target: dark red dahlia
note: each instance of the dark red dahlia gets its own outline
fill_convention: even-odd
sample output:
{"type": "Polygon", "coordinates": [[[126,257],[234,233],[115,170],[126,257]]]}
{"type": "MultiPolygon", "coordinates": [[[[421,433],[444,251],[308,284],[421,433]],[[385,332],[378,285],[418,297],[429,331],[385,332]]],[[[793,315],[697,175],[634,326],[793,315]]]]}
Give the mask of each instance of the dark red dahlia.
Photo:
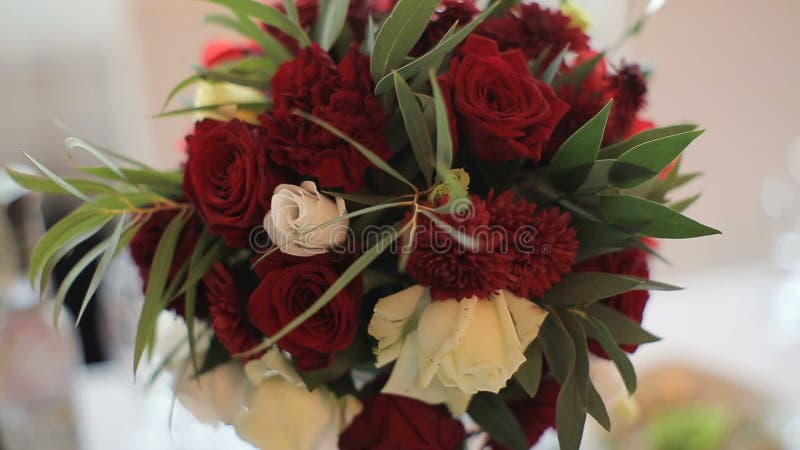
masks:
{"type": "MultiPolygon", "coordinates": [[[[272,336],[309,308],[338,278],[340,274],[348,264],[329,254],[325,254],[302,258],[275,252],[256,266],[256,271],[262,281],[250,296],[248,303],[249,316],[254,325],[267,336],[272,336]]],[[[329,366],[334,360],[335,353],[347,349],[353,344],[358,327],[358,318],[362,302],[362,282],[358,277],[338,294],[323,308],[278,342],[279,347],[291,354],[296,366],[302,370],[320,369],[329,366]]]]}
{"type": "MultiPolygon", "coordinates": [[[[178,210],[162,210],[152,214],[134,236],[129,245],[129,250],[132,258],[138,268],[143,284],[143,291],[146,289],[157,247],[166,229],[170,223],[178,214],[178,210]]],[[[197,216],[193,215],[185,225],[178,240],[169,274],[169,280],[176,276],[183,266],[189,259],[194,251],[202,230],[202,224],[197,216]]],[[[204,294],[204,289],[201,285],[197,298],[195,312],[196,317],[208,317],[208,308],[204,294]]],[[[181,316],[185,316],[185,296],[180,296],[170,303],[169,308],[181,316]]]]}
{"type": "MultiPolygon", "coordinates": [[[[605,272],[623,275],[628,275],[649,279],[649,271],[646,252],[638,248],[632,248],[625,251],[603,255],[588,260],[576,266],[575,271],[584,271],[605,272]]],[[[645,308],[649,298],[649,291],[631,291],[602,301],[604,304],[625,315],[636,322],[641,324],[645,308]]],[[[589,340],[589,349],[598,356],[607,358],[607,354],[597,342],[589,340]]],[[[630,345],[622,344],[620,348],[629,353],[634,353],[639,345],[630,345]]]]}
{"type": "Polygon", "coordinates": [[[495,198],[492,192],[487,200],[492,224],[501,226],[508,237],[508,251],[513,257],[512,273],[516,282],[507,287],[519,296],[531,299],[540,298],[556,284],[560,282],[563,276],[571,272],[576,260],[579,244],[576,238],[578,232],[571,226],[571,215],[554,207],[546,210],[539,210],[536,204],[517,198],[512,191],[506,191],[495,198]]]}
{"type": "Polygon", "coordinates": [[[549,64],[556,55],[568,45],[570,50],[576,52],[589,50],[589,38],[580,28],[573,25],[571,18],[559,11],[544,8],[535,3],[521,5],[509,11],[502,17],[488,19],[477,29],[475,33],[492,38],[499,43],[501,50],[510,50],[520,48],[530,60],[536,59],[543,51],[550,50],[544,64],[549,64]]]}
{"type": "Polygon", "coordinates": [[[364,183],[364,174],[370,163],[357,149],[320,127],[292,113],[296,108],[326,121],[361,143],[382,158],[387,159],[392,155],[385,133],[387,118],[378,99],[373,93],[374,87],[369,68],[369,58],[363,55],[354,46],[338,65],[316,44],[301,51],[295,60],[283,64],[272,80],[274,107],[260,118],[268,134],[270,158],[278,164],[287,166],[299,174],[317,178],[325,188],[341,187],[350,192],[360,189],[364,183]]]}
{"type": "MultiPolygon", "coordinates": [[[[250,293],[242,279],[237,280],[237,276],[222,263],[217,262],[204,277],[211,322],[211,326],[217,338],[231,355],[247,352],[261,343],[262,335],[251,323],[247,314],[247,303],[250,293]]],[[[249,359],[256,358],[260,355],[252,355],[249,359]]]]}
{"type": "Polygon", "coordinates": [[[486,298],[492,293],[505,288],[516,281],[512,271],[514,256],[505,250],[506,241],[503,231],[492,227],[491,217],[485,201],[473,195],[471,207],[462,214],[439,214],[439,218],[461,233],[473,238],[477,244],[477,248],[471,248],[459,242],[425,216],[420,215],[415,235],[413,250],[410,254],[407,266],[408,273],[423,286],[429,287],[433,298],[442,300],[451,299],[460,299],[473,297],[486,298]]]}
{"type": "Polygon", "coordinates": [[[479,11],[475,4],[474,0],[443,0],[432,17],[425,31],[411,52],[411,56],[420,56],[438,44],[450,28],[457,23],[462,26],[470,22],[479,11]]]}
{"type": "MultiPolygon", "coordinates": [[[[556,408],[557,400],[560,390],[559,384],[551,378],[547,378],[543,380],[535,397],[517,402],[510,405],[512,411],[519,421],[531,446],[535,445],[547,429],[556,427],[556,408]]],[[[504,446],[495,442],[490,442],[491,450],[507,450],[504,446]]]]}

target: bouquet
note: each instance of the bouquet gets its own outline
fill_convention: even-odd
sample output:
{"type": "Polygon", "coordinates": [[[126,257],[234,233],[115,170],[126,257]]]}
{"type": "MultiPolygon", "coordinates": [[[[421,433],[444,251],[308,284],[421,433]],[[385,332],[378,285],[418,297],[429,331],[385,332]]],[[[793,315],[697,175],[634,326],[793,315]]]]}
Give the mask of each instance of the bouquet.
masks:
{"type": "Polygon", "coordinates": [[[199,118],[186,139],[186,158],[181,170],[162,171],[75,137],[67,140],[69,150],[89,152],[101,165],[80,168],[85,177],[63,179],[26,154],[44,176],[9,171],[19,184],[41,192],[72,195],[85,202],[43,236],[31,258],[30,281],[44,292],[54,265],[77,245],[98,232],[105,237],[76,264],[55,294],[57,311],[76,276],[97,262],[83,305],[92,297],[112,259],[127,247],[144,282],[144,300],[136,336],[133,371],[167,338],[157,335],[157,319],[168,309],[185,324],[185,331],[154,368],[174,371],[180,401],[206,405],[201,419],[231,423],[242,438],[263,449],[460,449],[472,437],[491,449],[528,449],[548,428],[555,428],[562,449],[579,448],[587,414],[608,430],[610,416],[589,374],[590,357],[613,360],[629,393],[636,389],[636,374],[627,354],[657,338],[640,327],[649,291],[677,289],[648,278],[648,258],[658,257],[656,238],[683,239],[719,233],[681,214],[697,198],[673,199],[670,192],[698,175],[679,171],[679,155],[702,133],[693,124],[657,128],[640,116],[646,102],[647,73],[639,64],[613,63],[590,45],[585,14],[567,1],[559,11],[516,1],[430,0],[288,0],[266,4],[251,0],[209,0],[227,10],[206,20],[242,34],[241,44],[215,42],[206,49],[203,65],[171,91],[162,115],[195,114],[199,118]],[[166,110],[178,94],[193,85],[198,92],[190,108],[166,110]]]}

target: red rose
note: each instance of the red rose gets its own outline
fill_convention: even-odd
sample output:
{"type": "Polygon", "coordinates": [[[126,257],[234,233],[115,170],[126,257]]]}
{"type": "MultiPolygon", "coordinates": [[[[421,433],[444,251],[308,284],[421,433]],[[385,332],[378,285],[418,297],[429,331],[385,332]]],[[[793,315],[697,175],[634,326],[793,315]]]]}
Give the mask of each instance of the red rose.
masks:
{"type": "Polygon", "coordinates": [[[237,120],[223,122],[207,119],[196,124],[194,134],[187,137],[188,159],[185,168],[183,187],[184,192],[212,233],[222,237],[229,246],[239,248],[247,247],[251,229],[261,224],[269,209],[272,193],[277,185],[287,181],[287,177],[267,158],[264,130],[237,120]]]}
{"type": "MultiPolygon", "coordinates": [[[[138,268],[143,284],[143,291],[146,289],[157,247],[163,234],[170,223],[178,214],[178,210],[162,210],[152,214],[133,237],[129,245],[130,254],[138,268]]],[[[168,283],[175,277],[183,266],[190,258],[195,248],[202,230],[202,223],[194,214],[184,226],[179,237],[169,272],[168,283]]],[[[203,293],[205,289],[201,286],[196,302],[195,317],[208,317],[208,308],[203,293]]],[[[185,297],[181,296],[170,303],[169,308],[181,316],[185,316],[185,297]]]]}
{"type": "Polygon", "coordinates": [[[471,36],[462,49],[463,57],[454,58],[449,72],[439,78],[457,118],[458,128],[465,142],[469,142],[473,153],[480,159],[493,162],[501,162],[523,157],[539,162],[543,145],[549,139],[554,128],[569,108],[567,104],[557,98],[551,87],[546,83],[533,77],[528,68],[525,56],[519,49],[501,53],[495,41],[479,36],[471,36]]]}
{"type": "MultiPolygon", "coordinates": [[[[649,279],[649,272],[646,252],[637,248],[632,248],[625,251],[603,255],[588,260],[576,266],[576,271],[584,271],[605,272],[622,275],[630,275],[642,278],[649,279]]],[[[602,301],[602,303],[623,314],[641,325],[645,308],[649,298],[649,291],[638,290],[624,293],[602,301]]],[[[589,349],[598,356],[607,358],[607,354],[597,342],[589,340],[589,349]]],[[[619,347],[629,353],[634,353],[639,346],[623,344],[619,347]]]]}
{"type": "Polygon", "coordinates": [[[545,66],[551,62],[567,45],[571,51],[577,52],[589,50],[589,37],[579,28],[572,25],[572,19],[560,11],[544,8],[534,3],[519,6],[508,11],[504,16],[488,19],[476,30],[476,34],[489,37],[497,41],[502,50],[522,49],[527,59],[534,60],[545,50],[549,50],[548,56],[544,61],[545,66]]]}
{"type": "Polygon", "coordinates": [[[204,67],[211,68],[224,63],[236,61],[252,55],[262,54],[260,47],[256,43],[236,44],[223,40],[216,40],[207,44],[203,53],[202,59],[204,67]]]}
{"type": "Polygon", "coordinates": [[[408,398],[393,395],[379,394],[364,400],[362,412],[356,417],[348,428],[339,436],[339,450],[460,450],[466,436],[463,425],[451,415],[445,407],[430,405],[408,398]]]}
{"type": "Polygon", "coordinates": [[[281,66],[271,83],[274,101],[273,109],[260,117],[269,137],[270,157],[278,164],[287,166],[300,174],[317,178],[324,188],[341,187],[350,192],[360,189],[364,183],[364,174],[370,163],[357,149],[320,127],[292,113],[294,109],[299,109],[326,121],[353,138],[382,158],[387,159],[392,155],[385,133],[387,118],[373,92],[374,88],[369,69],[369,58],[362,55],[355,46],[338,65],[316,44],[309,48],[302,50],[296,59],[281,66]]]}
{"type": "Polygon", "coordinates": [[[420,56],[431,49],[438,44],[447,32],[456,22],[461,26],[468,24],[479,11],[475,4],[474,0],[443,0],[437,9],[424,32],[409,55],[416,57],[420,56]]]}
{"type": "Polygon", "coordinates": [[[511,191],[506,191],[495,198],[492,192],[487,200],[492,224],[502,226],[509,241],[508,250],[514,259],[512,270],[515,281],[508,289],[522,297],[530,299],[541,299],[553,286],[561,282],[562,277],[570,273],[576,260],[579,244],[576,238],[577,230],[571,227],[571,215],[554,207],[546,210],[538,209],[537,204],[520,199],[511,191]]]}
{"type": "MultiPolygon", "coordinates": [[[[535,397],[516,402],[510,405],[511,410],[517,418],[525,433],[531,446],[535,445],[547,429],[556,427],[556,404],[560,389],[559,383],[550,378],[543,380],[535,397]]],[[[491,442],[490,447],[494,450],[505,450],[505,447],[495,442],[491,442]]]]}
{"type": "MultiPolygon", "coordinates": [[[[223,264],[218,261],[204,277],[211,321],[211,326],[217,338],[230,354],[234,355],[248,351],[260,344],[263,337],[259,331],[251,324],[247,315],[247,301],[250,293],[244,286],[244,280],[240,279],[229,269],[223,264]]],[[[260,355],[252,355],[249,359],[256,358],[260,355]]]]}
{"type": "MultiPolygon", "coordinates": [[[[303,258],[277,253],[268,257],[256,266],[256,271],[263,280],[250,297],[248,307],[250,317],[255,326],[267,336],[273,335],[306,310],[338,279],[344,264],[337,264],[329,254],[303,258]]],[[[349,348],[353,343],[358,327],[358,317],[362,300],[362,282],[358,277],[338,294],[322,309],[278,342],[279,347],[291,354],[297,367],[302,370],[323,369],[332,363],[335,353],[349,348]]]]}

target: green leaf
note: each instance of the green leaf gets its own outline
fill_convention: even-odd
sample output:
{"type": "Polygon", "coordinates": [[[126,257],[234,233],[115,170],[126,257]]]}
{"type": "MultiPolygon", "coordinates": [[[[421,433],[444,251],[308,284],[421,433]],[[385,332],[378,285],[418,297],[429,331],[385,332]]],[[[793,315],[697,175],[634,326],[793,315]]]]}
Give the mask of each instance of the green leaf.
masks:
{"type": "Polygon", "coordinates": [[[676,134],[640,144],[623,154],[612,167],[609,173],[609,178],[614,185],[623,188],[633,188],[657,176],[684,151],[689,144],[702,134],[702,130],[676,134]]]}
{"type": "Polygon", "coordinates": [[[601,213],[610,223],[623,226],[637,226],[642,235],[659,238],[674,239],[681,239],[720,234],[718,230],[706,226],[684,216],[668,207],[642,198],[620,195],[603,195],[599,197],[601,213]]]}
{"type": "Polygon", "coordinates": [[[354,147],[366,158],[374,165],[385,172],[389,175],[404,183],[412,188],[416,192],[416,186],[408,180],[377,155],[349,136],[345,134],[329,123],[300,110],[294,110],[293,113],[323,128],[327,131],[345,141],[354,147]]]}
{"type": "Polygon", "coordinates": [[[655,342],[661,339],[644,330],[639,323],[611,308],[600,303],[596,303],[589,306],[586,310],[587,314],[603,323],[609,330],[614,341],[618,344],[637,345],[655,342]]]}
{"type": "Polygon", "coordinates": [[[140,185],[150,188],[155,193],[174,199],[182,198],[184,196],[182,186],[183,175],[181,171],[162,172],[146,169],[121,169],[125,177],[121,178],[109,169],[104,167],[79,167],[78,170],[96,177],[120,182],[137,187],[140,185]]]}
{"type": "Polygon", "coordinates": [[[633,366],[625,352],[621,350],[614,340],[608,328],[600,321],[590,316],[586,316],[584,321],[589,325],[589,335],[600,343],[603,349],[608,355],[617,367],[626,387],[627,391],[632,395],[635,391],[637,386],[637,382],[635,370],[633,366]]]}
{"type": "Polygon", "coordinates": [[[669,207],[674,210],[682,213],[686,209],[693,204],[699,199],[701,194],[699,193],[689,197],[670,204],[669,207]]]}
{"type": "Polygon", "coordinates": [[[76,326],[79,324],[92,297],[100,285],[101,281],[113,259],[117,253],[117,248],[127,224],[126,221],[127,218],[123,215],[117,219],[117,223],[111,235],[106,240],[106,247],[92,277],[84,295],[81,307],[76,320],[76,326]]]}
{"type": "Polygon", "coordinates": [[[300,19],[298,10],[297,5],[295,0],[284,0],[284,4],[285,10],[287,15],[291,21],[299,26],[300,24],[300,19]]]}
{"type": "Polygon", "coordinates": [[[556,315],[550,313],[542,325],[539,336],[541,346],[546,360],[553,374],[558,382],[562,384],[566,382],[567,378],[573,371],[575,360],[575,348],[572,339],[560,320],[556,315]]]}
{"type": "Polygon", "coordinates": [[[348,193],[331,191],[321,190],[322,193],[332,197],[340,197],[347,201],[364,205],[369,205],[374,206],[383,204],[396,202],[402,198],[398,197],[390,197],[386,196],[362,193],[348,193]]]}
{"type": "Polygon", "coordinates": [[[376,82],[389,73],[391,69],[400,65],[422,35],[440,0],[399,0],[377,33],[371,59],[371,72],[373,78],[376,82]]]}
{"type": "Polygon", "coordinates": [[[589,173],[597,157],[613,102],[609,101],[603,109],[565,141],[554,156],[549,167],[549,174],[554,184],[561,189],[570,192],[580,187],[589,173]]]}
{"type": "Polygon", "coordinates": [[[347,268],[331,286],[310,306],[301,314],[296,317],[275,334],[265,340],[257,347],[246,352],[243,356],[256,354],[267,349],[276,343],[319,311],[326,305],[354,279],[373,262],[397,240],[399,235],[404,233],[408,228],[408,224],[399,232],[393,228],[390,233],[384,233],[376,243],[367,250],[347,268]]]}
{"type": "Polygon", "coordinates": [[[70,137],[65,140],[65,145],[71,157],[71,152],[77,149],[82,150],[92,155],[120,177],[124,177],[118,165],[105,155],[103,151],[80,139],[74,137],[70,137]]]}
{"type": "MultiPolygon", "coordinates": [[[[445,55],[454,49],[465,39],[496,9],[499,3],[496,2],[479,15],[474,18],[470,23],[453,33],[451,37],[443,39],[433,48],[418,58],[396,70],[399,75],[406,80],[415,75],[427,73],[430,68],[435,66],[437,61],[441,61],[445,55]]],[[[376,82],[375,95],[382,95],[388,92],[392,89],[394,83],[393,78],[393,74],[389,73],[376,82]]]]}
{"type": "Polygon", "coordinates": [[[322,5],[322,9],[315,27],[315,38],[323,49],[327,51],[333,46],[343,29],[346,21],[349,4],[349,0],[326,0],[322,5]]]}
{"type": "Polygon", "coordinates": [[[157,318],[161,310],[162,301],[173,261],[174,254],[183,228],[189,218],[189,214],[180,214],[171,220],[158,243],[153,260],[145,294],[145,298],[140,317],[138,322],[135,343],[133,367],[135,374],[146,346],[154,331],[157,318]]]}
{"type": "Polygon", "coordinates": [[[453,147],[447,105],[436,77],[432,74],[431,79],[436,117],[436,161],[437,181],[442,182],[452,166],[453,158],[453,147]]]}
{"type": "Polygon", "coordinates": [[[406,130],[418,165],[429,187],[432,181],[433,163],[434,153],[429,131],[426,124],[421,108],[416,98],[405,80],[395,72],[394,75],[395,87],[401,112],[405,125],[406,130]]]}
{"type": "Polygon", "coordinates": [[[294,55],[282,42],[266,31],[254,23],[245,15],[240,13],[236,13],[241,32],[244,36],[249,38],[258,43],[262,49],[266,58],[272,60],[277,67],[284,62],[294,59],[294,55]]]}
{"type": "Polygon", "coordinates": [[[542,376],[543,362],[543,358],[540,340],[536,339],[530,344],[525,352],[525,361],[513,376],[531,398],[535,397],[538,391],[542,376]]]}
{"type": "Polygon", "coordinates": [[[556,409],[556,427],[560,448],[563,450],[578,450],[581,443],[586,419],[587,407],[580,404],[580,400],[578,396],[578,389],[577,382],[571,374],[563,384],[557,400],[556,409]]]}
{"type": "Polygon", "coordinates": [[[529,442],[518,420],[505,402],[499,395],[488,392],[480,392],[472,397],[468,409],[468,414],[482,429],[488,433],[493,440],[511,450],[528,450],[530,446],[529,442]]]}
{"type": "Polygon", "coordinates": [[[650,282],[646,279],[630,276],[599,272],[574,272],[563,278],[562,282],[554,286],[552,290],[547,293],[542,301],[545,305],[566,306],[588,304],[634,290],[652,289],[657,290],[676,290],[676,287],[656,282],[650,282]]]}
{"type": "MultiPolygon", "coordinates": [[[[6,168],[5,170],[14,181],[21,186],[32,191],[53,194],[72,194],[50,179],[32,175],[6,168]]],[[[84,179],[74,179],[64,178],[66,182],[82,192],[87,194],[110,193],[116,192],[113,188],[104,184],[84,179]]]]}
{"type": "Polygon", "coordinates": [[[611,145],[600,150],[600,154],[601,158],[614,159],[618,158],[625,153],[638,145],[658,139],[695,130],[698,126],[691,124],[684,124],[680,125],[652,129],[641,132],[623,142],[611,145]]]}
{"type": "Polygon", "coordinates": [[[589,376],[589,361],[586,332],[580,319],[577,315],[568,312],[560,315],[567,331],[572,339],[575,351],[575,362],[573,371],[571,375],[575,383],[576,392],[581,408],[585,410],[587,404],[589,376]]]}
{"type": "Polygon", "coordinates": [[[303,371],[298,369],[298,373],[308,390],[312,391],[321,386],[338,379],[349,373],[352,367],[359,361],[371,358],[370,350],[363,340],[357,338],[353,345],[346,349],[335,354],[332,365],[322,369],[309,371],[303,371]]]}
{"type": "Polygon", "coordinates": [[[541,80],[549,84],[552,84],[561,67],[569,49],[569,45],[566,45],[560,52],[553,60],[544,71],[541,76],[541,80]]]}
{"type": "Polygon", "coordinates": [[[588,413],[607,431],[611,431],[611,421],[602,398],[591,380],[590,379],[588,387],[588,405],[587,403],[588,413]]]}
{"type": "Polygon", "coordinates": [[[82,211],[78,210],[67,216],[50,228],[37,244],[31,256],[29,275],[32,286],[36,286],[36,280],[42,277],[42,289],[46,286],[49,273],[58,261],[67,251],[58,252],[63,249],[71,249],[99,231],[111,218],[111,215],[90,211],[82,211]]]}
{"type": "Polygon", "coordinates": [[[292,21],[285,15],[275,8],[252,0],[203,0],[205,1],[221,5],[226,7],[238,14],[243,14],[259,20],[286,33],[298,41],[302,48],[311,44],[310,39],[304,30],[296,23],[292,21]]]}
{"type": "Polygon", "coordinates": [[[167,97],[162,106],[161,110],[164,111],[176,95],[181,92],[185,89],[194,84],[202,80],[202,76],[198,74],[190,76],[178,83],[169,93],[167,97]]]}
{"type": "Polygon", "coordinates": [[[209,105],[197,106],[162,112],[155,116],[155,118],[160,118],[177,116],[201,112],[213,112],[220,108],[224,107],[235,106],[240,109],[258,111],[266,111],[271,106],[271,102],[257,102],[255,103],[230,103],[209,105]]]}
{"type": "Polygon", "coordinates": [[[90,201],[91,199],[82,192],[51,171],[26,152],[21,151],[25,157],[29,159],[41,172],[65,191],[78,198],[84,201],[90,201]]]}
{"type": "Polygon", "coordinates": [[[451,225],[441,219],[429,211],[425,210],[420,210],[420,212],[431,220],[437,228],[445,232],[458,242],[466,251],[477,252],[479,249],[479,242],[474,237],[464,233],[460,230],[451,226],[451,225]]]}
{"type": "Polygon", "coordinates": [[[598,53],[597,55],[584,62],[571,70],[555,79],[552,85],[556,88],[566,85],[570,85],[579,90],[583,86],[584,82],[602,59],[604,58],[605,54],[603,53],[598,53]]]}
{"type": "Polygon", "coordinates": [[[593,195],[603,191],[608,188],[610,184],[609,179],[609,173],[616,160],[608,159],[600,159],[595,161],[585,179],[583,183],[575,193],[577,195],[593,195]]]}

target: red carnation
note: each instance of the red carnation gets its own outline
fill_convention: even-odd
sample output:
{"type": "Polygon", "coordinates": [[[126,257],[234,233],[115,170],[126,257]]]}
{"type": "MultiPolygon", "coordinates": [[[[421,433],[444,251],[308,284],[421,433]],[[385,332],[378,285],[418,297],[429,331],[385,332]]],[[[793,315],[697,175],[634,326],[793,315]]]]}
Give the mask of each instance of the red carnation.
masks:
{"type": "Polygon", "coordinates": [[[509,240],[509,251],[514,258],[512,269],[515,282],[508,288],[518,295],[529,299],[540,298],[556,284],[560,282],[563,276],[571,272],[576,260],[579,244],[576,238],[577,230],[571,227],[571,215],[554,207],[546,210],[539,210],[536,204],[516,197],[512,191],[506,191],[495,198],[492,192],[487,200],[492,224],[502,226],[509,240]]]}
{"type": "Polygon", "coordinates": [[[519,49],[501,53],[495,41],[481,36],[471,36],[464,45],[461,52],[463,57],[453,58],[449,72],[439,78],[457,118],[458,128],[465,142],[469,142],[473,153],[480,159],[493,162],[501,162],[523,157],[536,162],[540,160],[544,143],[548,141],[556,125],[570,106],[557,98],[555,93],[548,84],[532,77],[524,55],[519,49]]]}
{"type": "Polygon", "coordinates": [[[548,56],[545,60],[545,65],[549,64],[565,47],[569,46],[570,51],[579,52],[589,50],[589,37],[578,27],[572,25],[572,19],[560,11],[544,8],[535,3],[521,5],[509,11],[502,17],[488,19],[476,30],[477,34],[489,37],[497,41],[502,50],[522,49],[527,58],[531,60],[535,59],[544,51],[549,50],[548,56]]]}
{"type": "Polygon", "coordinates": [[[269,161],[264,129],[236,120],[223,122],[207,119],[196,123],[194,133],[187,137],[188,159],[185,168],[183,187],[184,192],[212,233],[222,237],[229,246],[240,248],[247,247],[251,229],[261,224],[270,206],[270,200],[275,187],[289,179],[282,171],[269,161]]]}
{"type": "Polygon", "coordinates": [[[428,24],[425,31],[409,54],[415,57],[420,56],[438,44],[452,26],[457,23],[461,26],[463,26],[470,22],[479,11],[475,4],[474,0],[443,0],[428,24]]]}
{"type": "Polygon", "coordinates": [[[407,272],[422,285],[429,287],[433,298],[442,300],[449,299],[460,299],[473,297],[486,298],[492,293],[511,285],[515,280],[512,271],[513,256],[504,249],[506,242],[502,230],[492,229],[491,217],[485,201],[473,195],[471,207],[462,214],[440,214],[439,218],[461,233],[471,237],[477,242],[479,248],[475,249],[469,248],[457,241],[449,234],[425,216],[418,216],[418,227],[414,230],[415,238],[413,249],[408,259],[407,272]]]}
{"type": "Polygon", "coordinates": [[[435,406],[405,397],[383,394],[378,394],[364,400],[362,411],[339,437],[339,450],[399,450],[403,449],[436,450],[460,450],[466,436],[465,430],[462,424],[452,416],[444,406],[435,406]]]}
{"type": "MultiPolygon", "coordinates": [[[[263,280],[250,297],[248,307],[250,317],[255,326],[267,336],[274,335],[290,322],[309,308],[338,278],[344,267],[327,254],[304,258],[277,253],[268,257],[257,265],[256,272],[263,280]]],[[[358,327],[358,317],[362,300],[362,282],[358,277],[338,294],[322,309],[279,341],[278,345],[293,356],[296,366],[303,371],[328,367],[333,361],[335,353],[349,348],[353,343],[358,327]]]]}
{"type": "Polygon", "coordinates": [[[216,40],[207,44],[203,53],[202,59],[204,67],[211,68],[224,63],[236,61],[252,55],[262,54],[261,48],[256,43],[236,44],[223,40],[216,40]]]}
{"type": "Polygon", "coordinates": [[[364,172],[371,164],[357,149],[320,127],[292,113],[294,109],[299,109],[326,121],[361,143],[382,158],[387,159],[392,155],[385,134],[387,119],[378,99],[373,94],[373,84],[369,69],[369,58],[363,55],[354,47],[338,65],[316,44],[300,52],[295,60],[282,65],[272,81],[274,107],[260,118],[270,139],[269,146],[270,156],[276,163],[290,167],[299,174],[314,177],[326,188],[341,187],[350,192],[360,189],[364,183],[364,172]]]}
{"type": "MultiPolygon", "coordinates": [[[[638,248],[631,248],[624,251],[599,256],[586,261],[576,266],[576,271],[585,271],[604,272],[622,275],[629,275],[649,279],[649,272],[646,252],[638,248]]],[[[603,300],[604,304],[625,315],[636,322],[641,324],[645,307],[649,298],[649,291],[638,290],[628,292],[603,300]]],[[[597,342],[589,340],[589,349],[598,356],[607,358],[607,354],[597,342]]],[[[619,347],[629,353],[635,352],[639,345],[624,344],[619,347]]]]}
{"type": "MultiPolygon", "coordinates": [[[[509,406],[522,427],[531,446],[535,445],[547,429],[556,427],[556,404],[560,389],[559,383],[550,378],[543,380],[535,397],[526,399],[512,404],[509,406]]],[[[490,442],[491,450],[505,450],[507,448],[495,442],[490,442]]]]}
{"type": "MultiPolygon", "coordinates": [[[[178,210],[163,210],[151,214],[147,220],[133,237],[129,245],[130,254],[133,260],[138,267],[143,284],[143,291],[146,289],[157,247],[166,229],[170,223],[178,214],[178,210]]],[[[168,283],[175,277],[193,253],[202,230],[202,224],[195,214],[188,221],[184,226],[178,240],[169,272],[168,283]]],[[[195,312],[196,317],[205,317],[209,314],[202,286],[197,297],[195,312]]],[[[185,316],[185,297],[181,296],[170,303],[169,308],[181,316],[185,316]]]]}
{"type": "MultiPolygon", "coordinates": [[[[249,321],[246,310],[249,293],[243,288],[242,283],[224,264],[217,262],[204,277],[204,281],[209,306],[212,328],[219,341],[228,351],[232,355],[243,353],[257,346],[262,341],[262,335],[249,321]]],[[[253,355],[251,359],[259,356],[253,355]]]]}
{"type": "Polygon", "coordinates": [[[614,104],[605,137],[606,141],[615,142],[626,138],[631,132],[636,122],[637,115],[646,105],[646,95],[648,91],[646,78],[640,66],[636,64],[631,65],[623,64],[612,78],[614,93],[614,104]]]}

